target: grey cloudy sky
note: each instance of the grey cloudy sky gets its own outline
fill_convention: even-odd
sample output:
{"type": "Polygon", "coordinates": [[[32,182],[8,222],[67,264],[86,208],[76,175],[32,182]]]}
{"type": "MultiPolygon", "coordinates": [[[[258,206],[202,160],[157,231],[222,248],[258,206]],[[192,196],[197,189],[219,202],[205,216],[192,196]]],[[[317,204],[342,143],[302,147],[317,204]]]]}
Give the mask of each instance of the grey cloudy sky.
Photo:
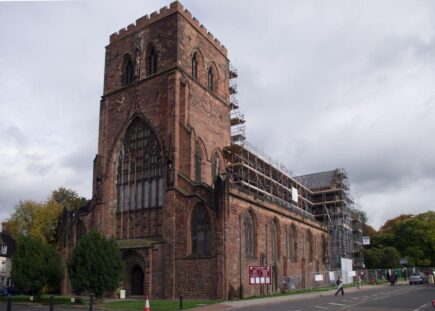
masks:
{"type": "MultiPolygon", "coordinates": [[[[402,213],[418,213],[435,209],[435,0],[324,1],[320,0],[245,1],[223,0],[195,1],[181,1],[229,50],[229,57],[239,72],[239,101],[246,118],[248,141],[283,163],[297,175],[343,167],[348,171],[354,195],[369,217],[369,224],[378,227],[386,220],[402,213]]],[[[0,2],[0,220],[7,218],[20,199],[44,200],[50,192],[60,186],[68,187],[89,198],[91,194],[92,162],[97,149],[99,101],[103,86],[104,49],[110,34],[169,3],[161,0],[121,1],[89,1],[65,2],[0,2]]]]}

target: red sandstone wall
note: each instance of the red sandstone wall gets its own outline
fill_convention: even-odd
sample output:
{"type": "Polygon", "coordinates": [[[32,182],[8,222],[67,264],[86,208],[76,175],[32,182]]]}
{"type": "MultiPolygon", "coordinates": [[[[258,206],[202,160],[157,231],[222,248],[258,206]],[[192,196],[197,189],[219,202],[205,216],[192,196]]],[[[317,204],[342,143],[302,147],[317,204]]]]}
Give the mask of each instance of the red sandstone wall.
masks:
{"type": "Polygon", "coordinates": [[[265,264],[271,266],[275,265],[278,269],[279,273],[278,287],[282,289],[282,284],[286,275],[300,278],[300,283],[295,285],[302,287],[302,278],[305,277],[305,287],[314,286],[313,273],[317,271],[325,271],[325,264],[322,259],[322,249],[320,243],[322,235],[328,236],[326,230],[317,222],[305,219],[278,206],[246,195],[237,191],[233,191],[230,197],[230,210],[227,225],[227,253],[233,255],[227,257],[227,271],[229,287],[233,287],[238,294],[240,286],[240,279],[242,280],[244,296],[249,296],[256,295],[267,292],[267,288],[256,285],[253,286],[249,285],[248,271],[249,265],[263,265],[261,261],[261,254],[266,254],[265,264]],[[257,236],[256,243],[256,253],[254,258],[248,258],[245,254],[245,250],[244,223],[242,218],[241,226],[239,220],[240,215],[244,216],[250,209],[255,215],[257,236]],[[288,257],[286,243],[286,228],[290,228],[291,224],[295,224],[298,232],[297,241],[297,261],[292,263],[288,257]],[[276,216],[279,224],[279,257],[275,263],[272,259],[270,224],[276,216]],[[308,230],[311,230],[315,241],[313,262],[308,262],[308,249],[304,237],[308,230]],[[242,262],[242,274],[240,274],[240,258],[242,262]],[[305,262],[305,268],[302,269],[303,262],[305,262]],[[266,229],[268,232],[266,241],[266,229]]]}

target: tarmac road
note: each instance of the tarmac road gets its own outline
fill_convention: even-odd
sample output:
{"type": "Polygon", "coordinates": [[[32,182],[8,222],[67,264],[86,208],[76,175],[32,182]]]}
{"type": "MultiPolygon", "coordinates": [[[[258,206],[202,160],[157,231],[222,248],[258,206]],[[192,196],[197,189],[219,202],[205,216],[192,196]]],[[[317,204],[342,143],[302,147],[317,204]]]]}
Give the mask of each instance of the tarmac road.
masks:
{"type": "Polygon", "coordinates": [[[435,287],[426,285],[397,285],[395,286],[382,286],[369,288],[360,290],[354,289],[345,289],[345,295],[334,296],[334,292],[329,292],[325,294],[285,301],[274,303],[269,302],[265,304],[252,305],[240,308],[237,310],[245,310],[256,311],[262,310],[285,311],[324,311],[328,310],[332,311],[337,310],[360,311],[395,311],[399,310],[416,311],[425,311],[434,310],[430,301],[435,299],[435,287]]]}
{"type": "MultiPolygon", "coordinates": [[[[431,285],[408,285],[403,284],[394,286],[366,286],[361,289],[351,288],[345,288],[345,295],[334,296],[335,291],[321,292],[316,292],[298,295],[275,297],[228,302],[192,309],[195,310],[212,311],[238,309],[238,310],[263,311],[269,310],[276,311],[334,311],[338,310],[355,311],[423,311],[435,310],[431,304],[431,300],[435,300],[435,286],[431,285]]],[[[49,306],[31,306],[23,304],[13,304],[12,311],[49,311],[49,306]]],[[[54,311],[72,311],[87,310],[86,306],[80,306],[84,309],[63,307],[55,304],[54,311]]],[[[6,303],[0,303],[0,311],[6,311],[6,303]]],[[[93,309],[98,311],[98,306],[93,309]]]]}

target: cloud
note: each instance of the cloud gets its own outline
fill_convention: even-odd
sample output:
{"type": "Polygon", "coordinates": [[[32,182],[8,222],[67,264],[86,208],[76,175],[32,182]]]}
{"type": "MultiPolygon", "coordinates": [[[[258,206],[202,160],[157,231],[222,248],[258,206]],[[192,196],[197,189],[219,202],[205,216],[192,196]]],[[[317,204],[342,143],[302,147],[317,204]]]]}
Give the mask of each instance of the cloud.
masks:
{"type": "MultiPolygon", "coordinates": [[[[320,1],[275,1],[266,6],[263,2],[219,0],[220,1],[186,1],[182,3],[228,48],[229,57],[239,72],[239,104],[246,117],[248,141],[283,163],[297,175],[343,167],[348,171],[354,192],[363,209],[368,212],[369,222],[376,227],[389,218],[402,213],[418,213],[433,207],[435,171],[435,144],[431,143],[435,129],[435,57],[435,3],[429,0],[416,3],[384,0],[374,2],[320,1]]],[[[90,197],[92,178],[92,161],[97,150],[99,98],[102,94],[104,66],[104,46],[108,44],[110,34],[169,3],[163,0],[122,2],[112,1],[0,3],[0,147],[0,195],[1,217],[7,214],[20,199],[43,199],[58,186],[71,187],[81,195],[90,197]]]]}

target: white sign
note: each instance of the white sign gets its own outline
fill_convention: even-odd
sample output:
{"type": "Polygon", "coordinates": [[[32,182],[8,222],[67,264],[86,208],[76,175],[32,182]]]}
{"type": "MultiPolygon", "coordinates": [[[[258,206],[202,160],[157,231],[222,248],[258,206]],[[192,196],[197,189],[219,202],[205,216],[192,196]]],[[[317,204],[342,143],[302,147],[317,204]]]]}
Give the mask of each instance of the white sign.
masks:
{"type": "Polygon", "coordinates": [[[292,187],[292,200],[297,203],[298,201],[298,192],[297,188],[292,187]]]}
{"type": "Polygon", "coordinates": [[[352,271],[353,266],[352,263],[352,259],[348,258],[341,258],[341,269],[343,284],[351,284],[353,281],[353,277],[349,277],[348,272],[352,271]]]}
{"type": "Polygon", "coordinates": [[[120,293],[120,299],[125,299],[126,297],[126,290],[122,290],[121,288],[120,293]]]}
{"type": "Polygon", "coordinates": [[[363,245],[370,245],[370,237],[368,236],[363,236],[363,245]]]}
{"type": "Polygon", "coordinates": [[[323,281],[323,275],[321,274],[315,274],[315,281],[323,281]]]}
{"type": "Polygon", "coordinates": [[[355,277],[356,275],[356,271],[348,271],[348,276],[351,277],[355,277]]]}
{"type": "Polygon", "coordinates": [[[334,281],[335,279],[335,273],[332,271],[329,272],[329,277],[330,281],[334,281]]]}

